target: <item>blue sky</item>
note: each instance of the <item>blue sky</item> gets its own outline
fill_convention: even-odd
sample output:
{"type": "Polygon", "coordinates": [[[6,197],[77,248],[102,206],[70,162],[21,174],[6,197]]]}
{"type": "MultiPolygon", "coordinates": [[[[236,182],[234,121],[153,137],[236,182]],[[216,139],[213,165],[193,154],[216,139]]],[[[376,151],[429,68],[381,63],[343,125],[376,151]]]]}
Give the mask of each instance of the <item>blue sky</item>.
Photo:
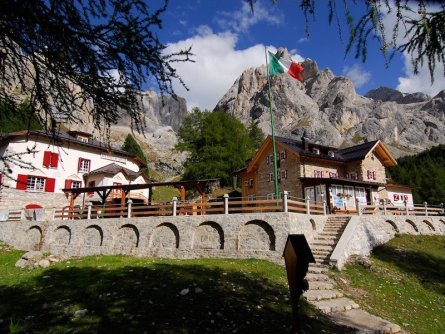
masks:
{"type": "MultiPolygon", "coordinates": [[[[167,11],[162,15],[163,28],[158,34],[162,42],[169,45],[168,51],[174,51],[191,46],[196,63],[178,63],[175,67],[189,88],[188,92],[176,82],[174,86],[177,93],[187,99],[189,109],[195,106],[205,109],[212,109],[224,94],[245,69],[265,64],[264,49],[266,45],[271,50],[281,47],[287,48],[296,60],[310,58],[316,61],[320,70],[330,68],[335,75],[350,77],[354,82],[358,93],[364,95],[368,90],[383,86],[398,89],[404,92],[422,91],[433,96],[445,87],[445,81],[440,72],[443,68],[438,66],[435,85],[431,86],[428,72],[424,68],[418,76],[413,75],[409,65],[409,57],[400,54],[395,57],[387,69],[377,41],[370,40],[366,63],[354,58],[354,51],[345,56],[345,49],[347,42],[347,27],[343,26],[343,41],[340,37],[336,24],[328,25],[327,1],[317,1],[316,20],[310,22],[311,37],[306,39],[304,16],[298,5],[300,1],[278,0],[274,6],[271,0],[257,0],[253,14],[248,6],[243,0],[170,0],[167,11]]],[[[350,6],[357,19],[361,9],[351,2],[350,6]]],[[[384,19],[390,29],[395,19],[389,16],[384,19]]],[[[341,5],[343,1],[336,1],[341,5]]],[[[339,7],[339,13],[343,13],[339,7]]]]}

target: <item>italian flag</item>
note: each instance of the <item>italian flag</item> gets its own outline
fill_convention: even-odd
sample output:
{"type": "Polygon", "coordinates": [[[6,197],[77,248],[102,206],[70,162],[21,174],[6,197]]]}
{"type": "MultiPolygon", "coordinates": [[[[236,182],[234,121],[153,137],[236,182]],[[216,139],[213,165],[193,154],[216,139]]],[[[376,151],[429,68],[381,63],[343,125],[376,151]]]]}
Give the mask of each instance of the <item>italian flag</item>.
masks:
{"type": "Polygon", "coordinates": [[[301,76],[301,72],[303,71],[303,67],[298,63],[291,60],[280,58],[276,56],[268,50],[269,58],[269,75],[275,75],[286,72],[294,78],[302,82],[303,82],[303,78],[301,76]]]}

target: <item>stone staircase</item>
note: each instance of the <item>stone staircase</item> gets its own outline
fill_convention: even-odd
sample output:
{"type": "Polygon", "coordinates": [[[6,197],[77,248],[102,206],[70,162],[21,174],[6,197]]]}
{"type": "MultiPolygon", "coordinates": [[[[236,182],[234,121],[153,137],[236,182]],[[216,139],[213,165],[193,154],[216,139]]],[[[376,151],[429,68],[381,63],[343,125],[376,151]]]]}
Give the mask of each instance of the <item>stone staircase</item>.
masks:
{"type": "Polygon", "coordinates": [[[359,305],[352,300],[343,296],[341,292],[335,289],[335,284],[328,276],[329,263],[330,257],[337,244],[351,217],[349,216],[329,216],[322,232],[319,233],[312,242],[310,246],[316,262],[315,264],[310,264],[306,278],[309,283],[309,290],[304,293],[306,300],[311,303],[332,319],[336,323],[356,328],[361,333],[401,333],[401,327],[391,323],[383,319],[379,318],[359,309],[359,305]]]}

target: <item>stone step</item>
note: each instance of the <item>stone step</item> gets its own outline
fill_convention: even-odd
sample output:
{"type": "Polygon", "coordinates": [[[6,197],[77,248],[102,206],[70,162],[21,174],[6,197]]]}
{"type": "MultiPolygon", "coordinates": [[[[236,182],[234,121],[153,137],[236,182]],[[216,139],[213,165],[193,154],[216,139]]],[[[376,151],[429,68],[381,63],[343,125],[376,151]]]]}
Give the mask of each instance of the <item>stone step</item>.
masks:
{"type": "Polygon", "coordinates": [[[333,250],[317,249],[312,249],[312,254],[313,254],[315,258],[317,254],[318,255],[322,257],[325,256],[323,257],[331,255],[332,251],[333,250]]]}
{"type": "Polygon", "coordinates": [[[329,279],[329,277],[327,275],[323,274],[318,274],[308,273],[307,275],[306,273],[306,278],[309,282],[318,281],[328,281],[329,279]]]}
{"type": "Polygon", "coordinates": [[[359,305],[353,301],[347,298],[343,297],[329,300],[314,301],[313,304],[314,305],[323,312],[326,313],[332,313],[348,311],[350,310],[359,308],[359,305]]]}
{"type": "Polygon", "coordinates": [[[344,222],[327,222],[325,225],[325,227],[329,226],[334,227],[343,227],[347,224],[344,222]]]}
{"type": "Polygon", "coordinates": [[[334,239],[324,239],[318,240],[320,239],[316,239],[311,243],[315,246],[319,245],[320,246],[332,246],[336,244],[336,240],[334,239]]]}
{"type": "Polygon", "coordinates": [[[328,272],[328,268],[326,267],[313,267],[309,266],[308,271],[308,273],[319,274],[327,274],[328,272]]]}
{"type": "Polygon", "coordinates": [[[333,245],[323,244],[311,244],[310,247],[312,251],[317,250],[322,250],[331,251],[335,248],[334,247],[333,245]]]}
{"type": "Polygon", "coordinates": [[[333,313],[328,317],[332,320],[337,324],[345,326],[352,327],[358,330],[357,333],[401,333],[402,331],[401,327],[388,321],[373,315],[372,315],[365,311],[358,309],[351,310],[339,313],[333,313]]]}
{"type": "Polygon", "coordinates": [[[326,269],[329,267],[325,264],[317,263],[316,261],[316,263],[312,263],[309,265],[309,269],[312,268],[326,268],[326,269]]]}
{"type": "Polygon", "coordinates": [[[341,231],[345,229],[345,227],[341,227],[329,226],[325,226],[323,229],[323,231],[341,231]]]}
{"type": "Polygon", "coordinates": [[[330,290],[334,288],[334,284],[329,282],[330,281],[311,281],[309,284],[309,289],[312,290],[330,290]]]}
{"type": "Polygon", "coordinates": [[[343,297],[342,293],[336,290],[308,290],[303,294],[307,301],[316,301],[329,300],[343,297]]]}
{"type": "Polygon", "coordinates": [[[330,256],[323,256],[319,257],[315,257],[316,262],[320,264],[327,265],[329,265],[330,260],[330,256]]]}

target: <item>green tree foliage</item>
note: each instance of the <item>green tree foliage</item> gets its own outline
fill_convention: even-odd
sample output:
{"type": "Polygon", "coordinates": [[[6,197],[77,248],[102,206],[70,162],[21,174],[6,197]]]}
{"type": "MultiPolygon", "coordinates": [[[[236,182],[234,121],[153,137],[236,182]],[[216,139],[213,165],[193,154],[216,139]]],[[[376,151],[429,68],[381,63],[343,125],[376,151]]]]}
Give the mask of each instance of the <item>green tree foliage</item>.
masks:
{"type": "Polygon", "coordinates": [[[220,111],[210,112],[203,112],[196,107],[190,115],[183,122],[179,130],[179,142],[176,148],[182,151],[186,151],[190,153],[184,164],[185,170],[184,179],[193,179],[220,178],[223,186],[231,184],[231,173],[245,166],[245,162],[255,152],[255,143],[245,126],[236,118],[220,111]]]}
{"type": "Polygon", "coordinates": [[[425,201],[431,204],[439,204],[445,202],[445,145],[440,145],[413,156],[408,156],[397,159],[398,166],[389,169],[389,176],[397,183],[408,185],[414,187],[413,192],[414,200],[417,204],[425,201]]]}
{"type": "Polygon", "coordinates": [[[258,122],[253,120],[251,120],[248,127],[248,132],[255,150],[258,150],[262,144],[265,138],[265,135],[261,128],[258,126],[258,122]]]}
{"type": "Polygon", "coordinates": [[[37,118],[30,112],[31,108],[28,101],[23,101],[16,109],[9,104],[0,102],[0,132],[5,134],[11,132],[18,131],[26,129],[33,130],[39,130],[43,128],[37,118]]]}
{"type": "Polygon", "coordinates": [[[131,154],[138,156],[143,161],[146,163],[148,162],[146,157],[142,149],[139,144],[134,137],[130,134],[128,134],[122,146],[122,150],[123,150],[131,154]]]}
{"type": "Polygon", "coordinates": [[[161,14],[166,10],[168,0],[153,1],[137,0],[59,0],[55,1],[39,0],[26,1],[12,0],[0,0],[0,23],[0,100],[14,107],[19,100],[17,92],[28,96],[32,112],[41,123],[46,126],[61,118],[82,123],[79,112],[88,111],[96,127],[108,126],[118,121],[122,113],[127,113],[133,121],[132,125],[139,130],[143,127],[143,117],[138,98],[138,93],[146,82],[157,84],[161,93],[173,94],[172,79],[181,80],[173,67],[174,62],[189,61],[190,49],[173,54],[164,54],[166,46],[157,38],[156,31],[162,28],[161,14]]]}

